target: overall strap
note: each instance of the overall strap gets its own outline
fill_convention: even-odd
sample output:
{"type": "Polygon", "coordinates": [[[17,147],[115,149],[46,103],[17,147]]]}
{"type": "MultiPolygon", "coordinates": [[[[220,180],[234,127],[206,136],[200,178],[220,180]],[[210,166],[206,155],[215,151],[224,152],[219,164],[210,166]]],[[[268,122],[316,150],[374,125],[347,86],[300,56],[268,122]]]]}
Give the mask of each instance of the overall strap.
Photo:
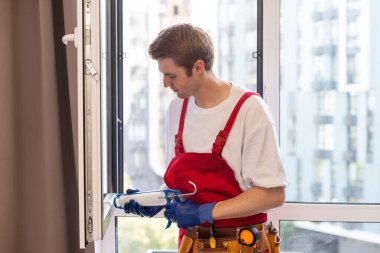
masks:
{"type": "Polygon", "coordinates": [[[249,97],[253,95],[257,95],[257,93],[253,92],[247,92],[243,94],[243,95],[239,100],[235,106],[226,124],[224,129],[219,132],[213,145],[212,152],[214,154],[221,156],[221,154],[229,134],[235,120],[240,109],[243,104],[249,97]]]}
{"type": "Polygon", "coordinates": [[[178,132],[175,136],[175,154],[178,155],[179,153],[183,153],[185,152],[184,150],[182,138],[183,128],[184,130],[184,122],[187,106],[188,102],[188,98],[187,98],[185,99],[184,99],[181,112],[179,124],[178,132]]]}

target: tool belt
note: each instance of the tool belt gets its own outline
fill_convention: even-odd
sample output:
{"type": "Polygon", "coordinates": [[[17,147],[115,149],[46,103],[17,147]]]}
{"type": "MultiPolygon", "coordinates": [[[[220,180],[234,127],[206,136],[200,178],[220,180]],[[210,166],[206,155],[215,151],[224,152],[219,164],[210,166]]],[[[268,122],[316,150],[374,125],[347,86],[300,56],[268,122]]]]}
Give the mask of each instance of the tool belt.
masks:
{"type": "Polygon", "coordinates": [[[271,223],[268,225],[265,221],[264,223],[252,225],[258,230],[259,239],[255,246],[247,246],[239,242],[239,237],[240,231],[248,227],[220,228],[214,228],[213,231],[216,242],[216,248],[211,248],[210,243],[210,227],[200,226],[196,226],[189,228],[186,234],[183,238],[179,249],[179,253],[256,253],[280,253],[279,245],[280,241],[277,231],[271,223]]]}

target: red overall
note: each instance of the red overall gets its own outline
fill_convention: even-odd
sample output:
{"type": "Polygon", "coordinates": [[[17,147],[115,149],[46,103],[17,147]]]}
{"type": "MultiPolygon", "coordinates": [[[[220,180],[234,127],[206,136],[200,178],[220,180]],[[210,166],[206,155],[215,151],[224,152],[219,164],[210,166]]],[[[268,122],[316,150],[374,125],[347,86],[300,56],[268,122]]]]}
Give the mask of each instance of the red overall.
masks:
{"type": "MultiPolygon", "coordinates": [[[[234,197],[242,193],[238,183],[235,179],[234,173],[225,160],[221,156],[222,151],[236,117],[242,105],[249,96],[258,94],[251,92],[246,92],[240,99],[236,105],[229,118],[224,129],[219,132],[213,145],[212,153],[185,153],[182,141],[182,135],[184,127],[184,122],[188,100],[184,100],[181,113],[178,132],[175,138],[175,151],[176,155],[170,163],[164,176],[164,181],[169,188],[179,190],[183,193],[193,192],[193,187],[188,181],[194,182],[197,187],[197,194],[187,197],[197,204],[202,204],[226,200],[234,197]]],[[[247,217],[219,220],[214,221],[215,228],[222,227],[236,227],[256,224],[265,222],[267,219],[267,215],[263,213],[261,213],[247,217]]],[[[186,231],[181,228],[179,238],[179,246],[186,231]]]]}

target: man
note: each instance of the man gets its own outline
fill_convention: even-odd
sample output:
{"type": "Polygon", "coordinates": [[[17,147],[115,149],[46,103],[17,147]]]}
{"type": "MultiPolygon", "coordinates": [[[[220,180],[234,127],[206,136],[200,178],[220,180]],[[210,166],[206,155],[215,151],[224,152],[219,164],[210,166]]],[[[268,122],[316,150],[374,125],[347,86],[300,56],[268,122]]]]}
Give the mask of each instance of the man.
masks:
{"type": "MultiPolygon", "coordinates": [[[[197,187],[197,194],[189,197],[183,202],[168,203],[165,207],[165,217],[176,222],[180,230],[180,241],[187,232],[179,252],[187,252],[193,247],[218,247],[222,242],[218,242],[218,234],[226,237],[225,231],[229,231],[228,236],[237,241],[236,232],[243,227],[251,225],[258,229],[261,238],[257,248],[258,252],[267,252],[266,233],[268,229],[266,211],[284,203],[286,179],[281,160],[273,121],[266,105],[258,95],[218,78],[212,70],[214,55],[212,40],[206,32],[201,29],[188,24],[178,24],[163,30],[149,47],[149,55],[158,62],[158,67],[163,76],[164,87],[172,89],[176,94],[169,106],[166,117],[166,134],[167,138],[166,159],[169,164],[163,180],[168,188],[179,190],[183,193],[192,192],[193,188],[189,181],[193,182],[197,187]],[[206,239],[217,236],[216,245],[206,245],[199,243],[202,239],[206,239]]],[[[125,211],[145,216],[154,216],[161,209],[150,207],[140,207],[137,202],[126,203],[125,211]]],[[[252,248],[244,247],[245,252],[251,252],[252,248]]],[[[223,247],[229,247],[225,243],[223,247]]]]}

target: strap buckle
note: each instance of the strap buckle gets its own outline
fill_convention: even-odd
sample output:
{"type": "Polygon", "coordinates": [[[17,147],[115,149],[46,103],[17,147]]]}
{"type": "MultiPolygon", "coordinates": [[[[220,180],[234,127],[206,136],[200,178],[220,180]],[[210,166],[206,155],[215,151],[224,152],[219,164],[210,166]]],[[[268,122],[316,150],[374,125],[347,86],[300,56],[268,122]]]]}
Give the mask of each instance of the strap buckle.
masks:
{"type": "Polygon", "coordinates": [[[175,150],[176,154],[183,153],[184,151],[183,147],[182,136],[178,134],[176,134],[175,137],[175,150]]]}
{"type": "Polygon", "coordinates": [[[216,154],[221,155],[221,152],[226,142],[227,137],[227,133],[223,130],[221,130],[218,134],[214,143],[213,142],[213,146],[212,153],[216,154]]]}

